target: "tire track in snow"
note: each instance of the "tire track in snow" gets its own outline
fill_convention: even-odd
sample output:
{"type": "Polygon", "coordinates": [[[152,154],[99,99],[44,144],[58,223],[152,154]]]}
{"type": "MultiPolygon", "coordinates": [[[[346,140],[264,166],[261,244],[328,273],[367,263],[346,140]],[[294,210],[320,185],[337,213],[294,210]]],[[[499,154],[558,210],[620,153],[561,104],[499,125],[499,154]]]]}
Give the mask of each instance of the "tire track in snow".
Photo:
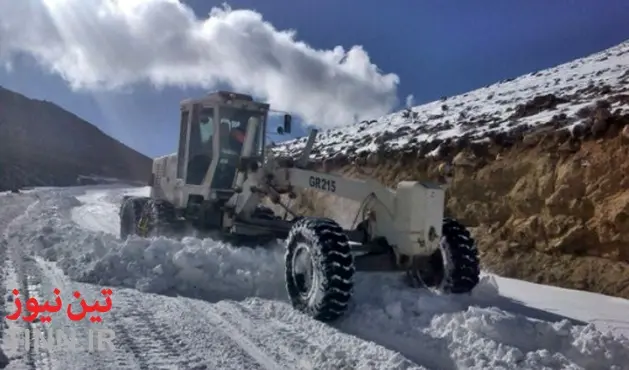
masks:
{"type": "MultiPolygon", "coordinates": [[[[66,352],[51,352],[47,347],[41,347],[36,351],[34,345],[35,333],[39,332],[45,335],[47,330],[63,330],[66,334],[73,330],[79,335],[83,333],[85,340],[93,327],[102,328],[101,324],[93,324],[85,321],[79,322],[72,322],[62,315],[53,317],[53,321],[45,325],[38,321],[28,324],[31,341],[31,348],[19,363],[23,366],[14,365],[21,369],[25,367],[33,369],[84,368],[101,368],[103,363],[111,364],[119,368],[137,368],[137,363],[129,360],[131,356],[118,345],[113,352],[91,351],[84,349],[87,356],[79,356],[75,359],[66,352]]],[[[70,293],[76,290],[80,291],[87,300],[98,299],[94,293],[99,288],[90,286],[86,289],[85,284],[78,284],[68,280],[56,267],[50,268],[49,264],[39,258],[31,258],[13,248],[14,264],[17,269],[14,279],[20,286],[21,292],[40,299],[45,296],[49,296],[54,288],[60,288],[64,302],[69,298],[70,293]]],[[[126,335],[125,327],[121,327],[114,333],[118,335],[126,335]]]]}
{"type": "MultiPolygon", "coordinates": [[[[42,297],[51,295],[54,288],[58,288],[63,292],[69,293],[74,290],[67,284],[54,275],[46,272],[39,263],[38,259],[25,255],[23,250],[17,249],[12,244],[14,259],[14,265],[17,269],[16,278],[20,287],[20,292],[24,294],[26,299],[33,297],[41,301],[42,297]]],[[[67,366],[65,357],[66,353],[61,354],[52,352],[45,346],[35,347],[36,338],[42,335],[48,339],[48,330],[63,330],[65,333],[69,333],[68,329],[77,329],[84,334],[88,334],[88,329],[84,323],[73,323],[72,327],[60,324],[59,317],[53,317],[53,322],[45,324],[36,319],[33,323],[26,323],[31,339],[31,346],[26,359],[26,364],[34,369],[54,369],[67,366]]],[[[89,366],[93,367],[96,363],[106,362],[101,352],[91,352],[89,366]]]]}
{"type": "Polygon", "coordinates": [[[128,349],[134,358],[140,370],[150,370],[151,368],[145,359],[143,355],[143,350],[136,342],[127,332],[123,325],[121,324],[121,320],[115,312],[111,312],[108,318],[114,324],[111,324],[116,334],[114,340],[114,344],[116,348],[125,347],[128,349]]]}
{"type": "Polygon", "coordinates": [[[191,351],[182,351],[185,347],[185,342],[178,333],[165,330],[165,324],[154,319],[153,307],[143,304],[138,299],[138,294],[129,294],[131,291],[120,291],[116,296],[118,302],[124,309],[118,314],[123,318],[116,317],[116,333],[122,329],[121,325],[127,323],[126,327],[134,327],[133,335],[129,337],[123,329],[125,336],[124,345],[128,346],[138,359],[142,369],[166,368],[175,364],[179,367],[183,366],[188,369],[201,369],[206,367],[201,364],[203,360],[195,353],[191,351]],[[159,358],[158,363],[154,363],[153,358],[159,358]],[[126,307],[134,307],[128,313],[126,307]],[[182,352],[186,352],[186,356],[182,357],[182,352]]]}
{"type": "Polygon", "coordinates": [[[220,319],[209,313],[212,309],[212,304],[187,298],[172,299],[161,302],[161,297],[152,295],[153,299],[151,303],[156,306],[154,302],[162,303],[161,309],[155,310],[153,320],[164,323],[163,330],[179,338],[178,345],[189,353],[195,354],[203,365],[190,366],[187,368],[228,369],[282,369],[286,367],[268,359],[267,355],[256,350],[255,346],[247,347],[247,341],[241,340],[230,331],[230,327],[220,319]]]}
{"type": "MultiPolygon", "coordinates": [[[[27,352],[23,355],[19,355],[14,359],[24,359],[26,367],[33,369],[44,368],[43,364],[49,363],[49,358],[47,358],[47,354],[43,355],[41,350],[37,354],[34,350],[36,333],[40,330],[34,322],[27,322],[19,320],[12,324],[22,329],[26,329],[30,339],[30,345],[27,352]]],[[[32,282],[29,282],[28,275],[24,270],[24,266],[19,263],[23,262],[14,257],[10,257],[8,261],[12,262],[13,266],[6,266],[8,275],[12,275],[17,283],[17,286],[11,287],[13,288],[7,286],[7,291],[17,288],[20,292],[19,300],[25,302],[32,297],[31,290],[32,282]]]]}
{"type": "MultiPolygon", "coordinates": [[[[41,292],[32,292],[40,284],[33,284],[32,280],[47,281],[51,287],[50,291],[42,292],[48,295],[56,287],[63,291],[73,292],[72,285],[76,284],[71,281],[60,271],[52,271],[41,261],[37,261],[25,255],[25,250],[18,245],[7,242],[7,231],[3,233],[6,248],[2,248],[3,254],[6,250],[11,258],[2,258],[3,263],[10,261],[12,266],[8,266],[2,270],[7,272],[9,267],[14,270],[15,279],[18,283],[21,294],[21,299],[25,301],[32,296],[42,296],[41,292]]],[[[134,335],[129,335],[125,326],[120,324],[115,314],[107,318],[111,325],[115,327],[116,338],[113,339],[116,344],[115,359],[106,361],[125,368],[156,369],[153,365],[144,361],[145,348],[135,345],[134,335]],[[135,361],[131,362],[123,355],[119,356],[120,348],[128,348],[135,361]]],[[[35,332],[42,330],[41,324],[20,322],[20,326],[25,326],[31,337],[31,348],[25,355],[17,357],[13,360],[24,359],[22,365],[33,369],[52,368],[52,360],[46,348],[42,348],[35,354],[34,347],[35,332]]],[[[39,204],[39,200],[31,203],[18,217],[14,217],[6,226],[6,230],[12,225],[16,225],[23,221],[27,218],[30,211],[39,204]]],[[[103,363],[101,352],[92,352],[88,356],[96,361],[89,361],[95,363],[103,363]]],[[[166,369],[173,369],[172,364],[167,364],[166,369]]],[[[14,287],[7,287],[7,291],[14,287]]]]}
{"type": "MultiPolygon", "coordinates": [[[[25,303],[31,296],[29,283],[25,269],[22,253],[11,246],[8,240],[11,226],[17,224],[27,217],[28,213],[39,203],[39,200],[35,200],[30,197],[13,197],[11,198],[2,198],[3,202],[17,198],[18,201],[2,207],[2,218],[0,226],[2,226],[1,253],[0,257],[2,261],[2,285],[5,289],[2,293],[2,300],[1,304],[3,318],[8,314],[5,309],[6,305],[5,296],[9,292],[17,288],[20,292],[20,299],[25,303]],[[18,286],[10,287],[6,285],[9,277],[13,277],[18,286]]],[[[33,369],[37,369],[38,365],[47,363],[50,367],[49,358],[41,352],[38,356],[34,351],[34,333],[39,329],[34,327],[34,323],[19,321],[14,323],[15,325],[26,329],[30,337],[31,343],[28,351],[24,355],[20,355],[10,360],[24,359],[27,367],[33,369]]],[[[5,330],[0,331],[0,339],[4,338],[5,330]]],[[[2,328],[7,329],[9,324],[5,323],[2,328]]],[[[8,361],[4,367],[10,364],[8,361]]]]}
{"type": "MultiPolygon", "coordinates": [[[[259,360],[265,355],[251,356],[252,349],[246,349],[233,340],[234,334],[217,331],[212,324],[194,322],[195,315],[207,319],[207,315],[197,315],[196,310],[191,312],[187,306],[176,298],[143,293],[130,289],[114,290],[114,312],[103,319],[107,327],[115,329],[116,354],[99,362],[110,364],[122,368],[157,369],[185,368],[190,369],[226,368],[239,369],[283,369],[280,365],[259,360]],[[181,325],[173,319],[173,310],[187,318],[187,330],[181,330],[181,325]],[[210,340],[203,342],[197,335],[201,326],[210,340]]],[[[53,262],[45,261],[38,257],[34,259],[25,254],[33,251],[22,242],[30,243],[39,239],[33,239],[33,232],[47,224],[31,226],[29,217],[17,221],[8,250],[12,251],[16,264],[22,271],[16,279],[24,283],[27,288],[31,279],[49,282],[47,286],[38,288],[40,297],[49,296],[55,286],[67,294],[79,289],[86,300],[98,299],[97,295],[100,287],[71,281],[53,262]]],[[[101,354],[97,352],[80,354],[73,356],[54,354],[55,367],[67,367],[63,363],[81,363],[80,368],[100,368],[98,361],[93,360],[101,354]],[[77,357],[75,361],[70,357],[77,357]]],[[[45,363],[34,360],[28,362],[31,368],[39,368],[45,363]]],[[[72,327],[82,324],[71,322],[72,327]]],[[[15,365],[25,365],[24,360],[15,365]]],[[[54,228],[47,231],[54,233],[54,228]]],[[[49,367],[51,361],[47,361],[49,367]]]]}
{"type": "Polygon", "coordinates": [[[390,351],[384,347],[341,332],[326,324],[314,320],[294,310],[288,304],[277,302],[271,303],[257,298],[241,302],[222,301],[214,306],[217,314],[240,333],[247,333],[256,346],[266,352],[275,354],[277,359],[284,358],[289,359],[294,368],[306,369],[367,368],[420,369],[418,365],[399,353],[390,351]]]}
{"type": "MultiPolygon", "coordinates": [[[[114,330],[115,335],[114,342],[115,350],[112,358],[103,358],[97,362],[114,362],[118,368],[147,370],[160,369],[175,369],[180,368],[178,359],[182,356],[172,349],[165,355],[160,344],[164,344],[164,338],[156,335],[152,332],[153,328],[135,318],[143,313],[142,307],[136,307],[133,302],[119,298],[120,294],[116,290],[112,298],[114,302],[113,308],[103,319],[103,324],[86,324],[91,326],[100,325],[114,330]]],[[[79,288],[75,290],[73,286],[86,287],[86,285],[73,282],[54,266],[38,258],[40,270],[46,275],[48,280],[55,281],[57,285],[67,287],[66,291],[82,290],[79,288]]],[[[88,289],[93,292],[99,291],[100,287],[90,285],[88,289]]],[[[89,356],[102,356],[103,352],[91,352],[89,356]]],[[[100,297],[85,297],[89,299],[97,299],[100,297]]]]}
{"type": "MultiPolygon", "coordinates": [[[[254,333],[259,330],[251,319],[251,315],[246,315],[246,309],[240,305],[226,302],[220,302],[214,306],[216,313],[208,312],[229,326],[231,330],[238,333],[254,333]]],[[[276,351],[275,355],[277,360],[270,360],[275,362],[281,358],[289,358],[293,364],[304,364],[303,359],[295,354],[283,341],[276,341],[270,342],[263,337],[258,336],[258,341],[255,337],[251,340],[257,341],[254,345],[250,339],[248,342],[257,348],[268,348],[270,344],[276,351]]],[[[298,343],[306,348],[310,347],[313,345],[302,338],[293,338],[298,336],[294,331],[286,330],[278,332],[281,334],[275,336],[283,340],[292,339],[299,339],[294,343],[298,343]]]]}
{"type": "MultiPolygon", "coordinates": [[[[50,287],[49,291],[44,292],[47,296],[54,288],[58,288],[64,292],[72,292],[74,283],[67,278],[62,271],[49,267],[50,263],[46,263],[40,259],[34,259],[24,255],[26,250],[6,241],[6,231],[4,232],[6,248],[2,248],[2,252],[9,251],[11,264],[10,269],[15,270],[15,279],[20,286],[20,292],[24,294],[23,301],[31,297],[28,281],[34,276],[38,277],[40,281],[47,282],[50,287]]],[[[138,365],[141,370],[153,369],[149,365],[143,362],[142,349],[136,346],[124,326],[119,324],[116,319],[116,315],[112,314],[108,321],[115,327],[115,335],[114,342],[116,347],[114,363],[125,368],[133,368],[138,365]],[[126,347],[136,361],[130,363],[124,355],[119,356],[121,347],[126,347]],[[119,341],[121,336],[124,341],[119,341]]],[[[32,323],[25,323],[31,339],[30,351],[24,356],[25,365],[33,369],[43,368],[42,364],[48,362],[47,368],[53,368],[49,361],[39,361],[38,356],[33,353],[33,343],[35,330],[43,330],[39,326],[35,328],[32,323]]],[[[41,203],[37,195],[38,200],[33,202],[17,217],[13,218],[6,228],[8,230],[9,226],[17,224],[27,217],[30,211],[41,203]]],[[[101,352],[90,352],[90,357],[94,359],[93,363],[113,362],[111,361],[103,361],[101,352]]],[[[6,263],[7,259],[2,257],[2,263],[6,263]]],[[[87,328],[81,328],[87,333],[87,328]]],[[[42,296],[41,292],[35,296],[42,296]]],[[[13,288],[7,287],[7,291],[13,288]]],[[[5,307],[4,301],[1,306],[5,307]]],[[[3,268],[3,272],[8,270],[3,268]]]]}
{"type": "Polygon", "coordinates": [[[271,370],[282,370],[280,369],[291,370],[280,364],[270,357],[260,349],[259,344],[253,342],[239,331],[237,326],[225,319],[223,317],[220,313],[222,311],[212,312],[212,310],[207,310],[205,314],[215,326],[219,328],[235,343],[244,350],[261,365],[266,369],[271,370]]]}

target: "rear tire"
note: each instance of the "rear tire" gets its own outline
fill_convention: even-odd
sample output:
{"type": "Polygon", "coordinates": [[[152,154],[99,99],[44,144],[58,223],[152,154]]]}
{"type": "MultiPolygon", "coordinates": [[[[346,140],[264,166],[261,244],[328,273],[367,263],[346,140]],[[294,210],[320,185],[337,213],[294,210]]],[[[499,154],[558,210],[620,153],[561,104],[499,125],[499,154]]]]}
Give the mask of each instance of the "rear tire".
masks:
{"type": "Polygon", "coordinates": [[[444,274],[438,289],[445,293],[457,294],[468,293],[474,289],[479,282],[480,274],[480,266],[477,247],[475,242],[466,228],[460,223],[453,219],[445,218],[443,222],[442,233],[442,238],[440,244],[440,251],[444,274]]]}
{"type": "Polygon", "coordinates": [[[144,237],[155,237],[165,235],[169,235],[173,230],[176,218],[176,214],[174,206],[170,202],[160,199],[149,199],[144,205],[139,223],[137,226],[137,235],[144,237]]]}
{"type": "Polygon", "coordinates": [[[353,290],[353,277],[355,269],[348,238],[341,227],[333,220],[322,218],[302,218],[295,222],[286,241],[285,268],[287,292],[294,308],[320,321],[331,321],[340,317],[346,312],[353,290]]]}

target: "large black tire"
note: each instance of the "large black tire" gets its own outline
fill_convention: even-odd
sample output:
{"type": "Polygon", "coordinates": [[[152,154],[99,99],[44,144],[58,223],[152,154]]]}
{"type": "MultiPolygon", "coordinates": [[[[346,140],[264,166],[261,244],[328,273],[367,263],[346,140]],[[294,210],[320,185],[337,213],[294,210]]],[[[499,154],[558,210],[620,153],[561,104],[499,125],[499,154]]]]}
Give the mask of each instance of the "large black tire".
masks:
{"type": "Polygon", "coordinates": [[[146,197],[125,197],[120,208],[120,238],[124,240],[131,235],[137,235],[137,227],[141,217],[145,204],[151,199],[146,197]]]}
{"type": "Polygon", "coordinates": [[[475,241],[471,236],[468,230],[462,224],[455,220],[450,218],[445,218],[443,222],[442,231],[442,236],[439,253],[444,267],[444,272],[442,280],[438,287],[439,290],[445,293],[459,294],[468,293],[478,284],[480,275],[480,266],[477,247],[475,241]]]}
{"type": "Polygon", "coordinates": [[[286,284],[288,295],[294,308],[320,321],[331,321],[340,317],[346,312],[353,290],[354,261],[351,252],[348,238],[341,227],[334,221],[326,218],[313,218],[305,217],[295,222],[286,241],[287,248],[285,256],[285,264],[286,284]],[[297,260],[303,257],[303,261],[297,260]]]}

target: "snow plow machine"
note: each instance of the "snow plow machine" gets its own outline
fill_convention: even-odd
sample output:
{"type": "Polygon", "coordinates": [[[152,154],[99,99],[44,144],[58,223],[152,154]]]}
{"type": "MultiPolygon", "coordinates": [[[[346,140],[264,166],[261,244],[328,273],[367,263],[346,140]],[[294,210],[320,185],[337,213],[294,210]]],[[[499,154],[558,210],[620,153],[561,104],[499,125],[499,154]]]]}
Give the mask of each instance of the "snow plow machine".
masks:
{"type": "MultiPolygon", "coordinates": [[[[345,315],[352,295],[355,271],[393,271],[405,273],[409,284],[416,287],[427,287],[444,293],[459,294],[470,292],[479,282],[479,260],[475,242],[465,227],[455,220],[444,217],[444,187],[436,183],[408,181],[400,182],[394,190],[371,180],[352,179],[329,173],[309,170],[308,162],[317,132],[313,129],[299,158],[283,158],[266,150],[266,126],[270,106],[243,94],[219,91],[200,98],[181,101],[179,152],[154,159],[148,197],[125,196],[120,207],[120,236],[124,239],[133,234],[143,237],[175,234],[184,230],[207,232],[208,236],[242,245],[251,242],[259,246],[265,241],[285,240],[285,280],[288,297],[294,308],[321,321],[331,321],[345,315]],[[345,229],[332,219],[303,216],[294,213],[281,199],[296,199],[296,191],[311,189],[362,202],[355,228],[345,229]],[[263,204],[274,204],[273,208],[282,209],[282,216],[263,204]]],[[[283,127],[278,127],[278,133],[291,133],[291,116],[285,113],[283,127]]]]}

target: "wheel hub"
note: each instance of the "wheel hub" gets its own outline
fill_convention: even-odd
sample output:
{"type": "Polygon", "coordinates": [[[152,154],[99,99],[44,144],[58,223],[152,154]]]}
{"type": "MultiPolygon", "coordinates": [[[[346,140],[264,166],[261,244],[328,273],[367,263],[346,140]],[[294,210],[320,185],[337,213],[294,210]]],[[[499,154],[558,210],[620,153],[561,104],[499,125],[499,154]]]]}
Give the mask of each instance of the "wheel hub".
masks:
{"type": "Polygon", "coordinates": [[[142,237],[146,237],[148,234],[148,217],[144,216],[142,216],[138,222],[137,227],[137,232],[138,236],[142,237]]]}
{"type": "Polygon", "coordinates": [[[292,277],[301,297],[308,300],[313,293],[313,288],[316,284],[315,278],[317,279],[316,274],[314,274],[314,263],[309,246],[303,243],[299,243],[296,247],[293,257],[293,275],[292,277]]]}
{"type": "Polygon", "coordinates": [[[411,269],[407,273],[408,280],[410,285],[416,287],[430,287],[428,288],[440,287],[444,281],[448,270],[449,262],[449,256],[445,248],[441,247],[429,257],[414,258],[411,269]]]}

